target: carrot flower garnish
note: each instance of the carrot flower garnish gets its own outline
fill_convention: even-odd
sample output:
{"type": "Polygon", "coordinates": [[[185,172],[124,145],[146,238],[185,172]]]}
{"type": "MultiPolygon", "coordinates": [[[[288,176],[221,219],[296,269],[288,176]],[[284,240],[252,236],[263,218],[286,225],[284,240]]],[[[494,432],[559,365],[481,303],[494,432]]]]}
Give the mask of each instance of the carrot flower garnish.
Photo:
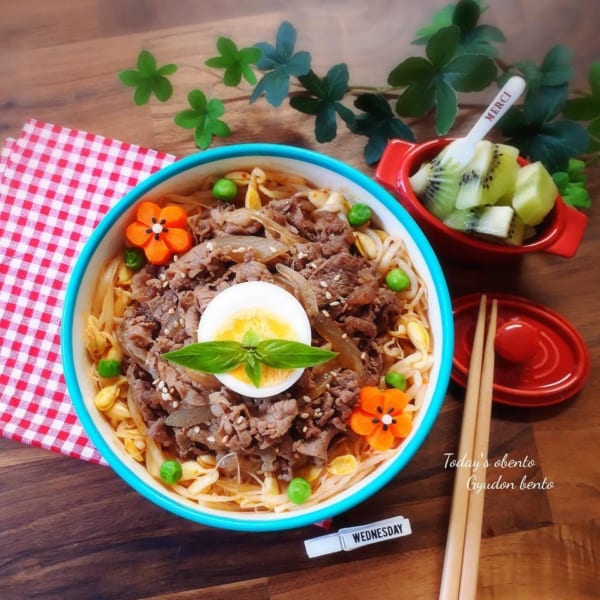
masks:
{"type": "Polygon", "coordinates": [[[137,219],[126,228],[126,238],[132,244],[143,249],[148,261],[156,265],[165,265],[174,254],[180,254],[190,249],[192,245],[192,238],[190,232],[186,229],[187,215],[183,208],[173,205],[162,207],[150,201],[144,201],[139,204],[137,211],[137,219]]]}
{"type": "Polygon", "coordinates": [[[383,390],[373,386],[364,386],[359,393],[359,405],[352,411],[349,421],[350,428],[357,434],[366,437],[367,441],[372,448],[380,451],[392,448],[396,445],[396,440],[405,438],[412,430],[412,417],[402,411],[408,403],[407,395],[401,390],[394,388],[383,390]]]}

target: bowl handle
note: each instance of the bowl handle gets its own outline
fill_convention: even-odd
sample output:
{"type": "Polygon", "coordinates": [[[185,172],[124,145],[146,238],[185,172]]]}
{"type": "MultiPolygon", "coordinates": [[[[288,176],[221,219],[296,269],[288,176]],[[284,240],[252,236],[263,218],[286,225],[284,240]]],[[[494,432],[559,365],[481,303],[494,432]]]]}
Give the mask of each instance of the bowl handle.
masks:
{"type": "Polygon", "coordinates": [[[401,139],[391,139],[388,143],[378,164],[375,174],[375,179],[379,182],[395,190],[399,188],[399,178],[400,168],[406,156],[415,146],[415,144],[401,139]]]}
{"type": "Polygon", "coordinates": [[[580,244],[587,226],[588,220],[587,216],[579,210],[566,204],[562,200],[564,209],[563,212],[564,226],[561,234],[555,242],[543,251],[567,258],[572,257],[576,252],[580,244]]]}

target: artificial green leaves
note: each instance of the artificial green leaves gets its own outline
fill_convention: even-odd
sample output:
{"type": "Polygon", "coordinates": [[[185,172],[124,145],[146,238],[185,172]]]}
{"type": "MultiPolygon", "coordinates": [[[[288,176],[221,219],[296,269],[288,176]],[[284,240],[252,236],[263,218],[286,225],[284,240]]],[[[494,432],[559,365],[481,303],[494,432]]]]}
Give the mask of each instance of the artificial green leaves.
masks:
{"type": "Polygon", "coordinates": [[[298,78],[302,86],[307,90],[308,94],[295,96],[290,101],[290,105],[298,111],[315,116],[315,138],[322,143],[331,141],[337,136],[336,114],[350,127],[354,121],[354,115],[350,109],[343,105],[340,101],[347,95],[349,74],[347,65],[342,63],[332,67],[324,78],[320,79],[312,70],[307,74],[298,78]]]}
{"type": "Polygon", "coordinates": [[[563,110],[563,114],[566,118],[582,122],[587,122],[587,131],[589,138],[588,152],[592,153],[596,158],[600,158],[600,61],[592,64],[588,74],[588,78],[590,89],[590,93],[581,93],[577,96],[570,99],[566,102],[563,110]]]}
{"type": "Polygon", "coordinates": [[[356,116],[352,128],[353,133],[368,136],[368,141],[364,150],[364,157],[367,164],[376,163],[380,158],[387,144],[390,139],[399,138],[415,142],[415,137],[410,127],[395,115],[388,101],[380,95],[365,92],[357,97],[354,104],[362,113],[356,116]]]}
{"type": "MultiPolygon", "coordinates": [[[[431,115],[435,124],[435,135],[442,136],[450,134],[464,95],[492,88],[490,96],[513,74],[523,75],[527,82],[526,94],[520,106],[514,107],[501,119],[500,127],[507,143],[517,146],[524,157],[543,162],[550,172],[568,173],[572,158],[583,156],[588,160],[597,160],[600,155],[600,62],[592,65],[589,75],[590,92],[573,93],[570,84],[574,71],[572,64],[573,53],[568,47],[557,45],[549,50],[539,65],[529,60],[520,60],[510,64],[499,58],[499,45],[507,40],[496,26],[480,22],[485,10],[483,0],[460,0],[435,12],[429,24],[419,29],[413,42],[420,51],[401,61],[389,71],[385,86],[362,86],[352,82],[347,63],[335,64],[324,75],[312,69],[310,52],[296,49],[297,31],[291,23],[284,20],[277,29],[274,42],[258,42],[248,47],[239,47],[232,39],[222,36],[216,40],[217,55],[205,60],[206,67],[222,71],[221,81],[224,86],[241,88],[251,104],[263,99],[273,107],[279,107],[288,99],[291,108],[314,117],[314,137],[320,143],[330,142],[338,136],[340,121],[353,134],[365,136],[364,159],[369,164],[377,163],[390,139],[399,138],[414,141],[413,123],[431,115]]],[[[195,144],[202,149],[209,147],[215,138],[230,135],[230,127],[224,119],[225,105],[218,97],[209,99],[202,90],[194,90],[188,94],[189,108],[175,115],[175,124],[193,130],[195,144]]],[[[169,78],[178,68],[172,63],[159,68],[153,55],[144,49],[138,56],[136,68],[119,72],[121,82],[134,88],[134,102],[139,105],[147,103],[152,96],[163,103],[173,95],[173,87],[169,78]]],[[[574,202],[582,206],[588,201],[578,192],[574,202]]],[[[583,182],[573,181],[579,188],[583,182]]]]}
{"type": "Polygon", "coordinates": [[[460,40],[460,29],[456,24],[437,30],[426,43],[426,57],[412,57],[405,60],[392,70],[388,77],[388,83],[395,88],[405,88],[396,102],[396,111],[399,115],[409,117],[422,117],[436,107],[436,130],[439,135],[445,135],[454,123],[458,110],[458,101],[457,92],[470,92],[482,90],[494,82],[497,74],[495,63],[490,57],[482,54],[457,54],[460,40]]]}
{"type": "Polygon", "coordinates": [[[238,49],[236,44],[230,38],[219,37],[217,41],[217,49],[220,53],[220,56],[212,57],[205,61],[206,65],[212,68],[224,69],[223,82],[226,85],[232,87],[239,85],[243,77],[249,84],[254,85],[257,81],[256,76],[251,66],[257,63],[261,56],[261,51],[257,48],[246,48],[238,49]]]}
{"type": "Polygon", "coordinates": [[[306,50],[295,53],[296,29],[288,22],[283,22],[277,32],[275,46],[263,41],[254,45],[263,54],[257,64],[258,68],[265,73],[253,91],[250,99],[251,103],[256,101],[263,93],[268,102],[275,107],[281,105],[288,95],[291,77],[300,77],[307,74],[311,67],[311,56],[306,50]]]}
{"type": "Polygon", "coordinates": [[[222,121],[220,118],[225,112],[225,108],[221,100],[214,98],[208,100],[205,94],[199,90],[192,90],[188,95],[188,100],[190,108],[178,113],[175,117],[175,123],[180,127],[194,130],[194,139],[197,146],[202,149],[208,148],[211,144],[213,136],[225,137],[230,135],[230,129],[226,122],[222,121]]]}
{"type": "Polygon", "coordinates": [[[167,76],[173,74],[177,70],[177,66],[173,64],[168,64],[158,68],[155,57],[148,50],[142,50],[138,56],[137,63],[137,69],[122,70],[119,74],[119,78],[123,84],[135,88],[134,95],[134,103],[139,106],[147,103],[153,94],[159,101],[164,102],[168,100],[172,96],[173,88],[171,83],[167,76]]]}
{"type": "MultiPolygon", "coordinates": [[[[567,170],[570,158],[584,153],[588,150],[589,138],[587,132],[581,124],[564,118],[563,111],[565,110],[569,94],[568,82],[574,73],[570,63],[572,55],[569,50],[561,46],[555,46],[549,50],[539,67],[532,63],[515,63],[514,69],[524,75],[529,83],[524,101],[521,107],[512,107],[501,121],[502,134],[508,138],[508,143],[518,147],[523,155],[534,161],[541,161],[551,173],[567,170]]],[[[512,72],[508,70],[507,77],[512,72]]]]}

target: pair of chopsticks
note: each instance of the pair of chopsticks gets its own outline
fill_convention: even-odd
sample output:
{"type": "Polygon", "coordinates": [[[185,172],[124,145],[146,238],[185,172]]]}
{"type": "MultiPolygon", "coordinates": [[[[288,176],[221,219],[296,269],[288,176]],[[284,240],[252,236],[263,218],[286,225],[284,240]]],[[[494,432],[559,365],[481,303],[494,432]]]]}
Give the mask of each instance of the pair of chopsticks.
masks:
{"type": "Polygon", "coordinates": [[[484,339],[487,304],[487,297],[482,294],[476,325],[470,362],[458,455],[459,460],[465,458],[467,465],[478,464],[472,468],[457,467],[444,561],[440,594],[440,600],[470,600],[476,598],[479,557],[483,516],[484,493],[486,477],[486,461],[488,453],[493,389],[494,359],[494,343],[497,321],[497,300],[493,300],[486,334],[484,339]]]}

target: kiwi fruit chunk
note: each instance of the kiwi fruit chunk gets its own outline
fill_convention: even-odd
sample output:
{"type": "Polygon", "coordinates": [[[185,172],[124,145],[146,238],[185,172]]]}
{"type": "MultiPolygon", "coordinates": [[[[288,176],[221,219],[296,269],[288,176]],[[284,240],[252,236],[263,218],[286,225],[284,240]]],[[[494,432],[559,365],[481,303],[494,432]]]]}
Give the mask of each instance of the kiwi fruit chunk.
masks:
{"type": "Polygon", "coordinates": [[[544,166],[538,161],[521,167],[516,174],[515,190],[512,201],[513,207],[521,219],[526,225],[535,226],[542,222],[553,207],[558,193],[558,189],[553,179],[544,166]]]}
{"type": "Polygon", "coordinates": [[[420,199],[429,212],[441,220],[445,219],[454,209],[460,181],[460,169],[450,161],[444,164],[443,151],[430,162],[423,163],[417,171],[408,179],[414,192],[420,199]]]}
{"type": "Polygon", "coordinates": [[[500,198],[513,195],[515,187],[516,176],[519,169],[518,159],[519,151],[516,147],[499,143],[492,144],[493,153],[491,165],[483,183],[484,190],[483,194],[484,198],[484,204],[492,205],[497,203],[500,198]]]}
{"type": "Polygon", "coordinates": [[[493,205],[502,197],[512,194],[518,169],[518,149],[504,144],[494,143],[484,140],[477,143],[473,157],[465,167],[462,175],[455,208],[460,209],[470,208],[476,206],[493,205]]]}
{"type": "Polygon", "coordinates": [[[455,205],[457,209],[466,209],[484,205],[484,180],[491,166],[493,157],[493,146],[491,142],[485,140],[478,143],[475,148],[475,151],[472,157],[463,169],[460,181],[458,193],[455,205]]]}
{"type": "Polygon", "coordinates": [[[466,209],[459,209],[452,212],[444,221],[447,226],[453,229],[467,233],[473,233],[492,236],[496,238],[507,238],[509,234],[515,213],[513,208],[509,206],[483,206],[466,209]]]}

